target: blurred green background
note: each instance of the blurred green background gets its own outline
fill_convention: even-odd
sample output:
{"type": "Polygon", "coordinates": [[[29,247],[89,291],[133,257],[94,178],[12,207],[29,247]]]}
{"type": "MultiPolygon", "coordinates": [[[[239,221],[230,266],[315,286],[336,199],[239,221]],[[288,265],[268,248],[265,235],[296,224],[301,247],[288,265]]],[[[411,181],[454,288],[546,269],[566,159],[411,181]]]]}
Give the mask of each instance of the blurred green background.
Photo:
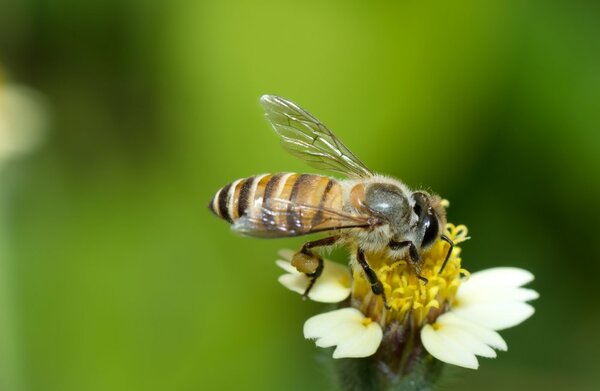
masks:
{"type": "Polygon", "coordinates": [[[532,270],[537,277],[532,287],[541,293],[534,316],[520,327],[502,332],[510,347],[495,360],[482,359],[479,371],[455,370],[445,390],[594,390],[600,387],[597,372],[600,320],[596,277],[600,269],[599,228],[600,208],[600,5],[591,1],[422,2],[414,1],[175,1],[164,3],[134,0],[78,1],[7,0],[0,2],[0,63],[9,81],[29,86],[43,94],[50,117],[44,144],[34,153],[0,167],[1,297],[0,319],[0,390],[327,390],[330,377],[317,359],[317,347],[302,338],[302,321],[324,309],[322,305],[306,302],[277,284],[276,252],[279,248],[300,246],[302,239],[267,241],[237,237],[205,208],[216,189],[236,178],[264,172],[312,170],[283,151],[262,116],[257,97],[265,93],[279,94],[298,102],[329,125],[373,170],[393,175],[416,187],[429,187],[450,200],[449,220],[468,225],[473,239],[463,245],[464,266],[473,271],[497,265],[512,265],[532,270]]]}

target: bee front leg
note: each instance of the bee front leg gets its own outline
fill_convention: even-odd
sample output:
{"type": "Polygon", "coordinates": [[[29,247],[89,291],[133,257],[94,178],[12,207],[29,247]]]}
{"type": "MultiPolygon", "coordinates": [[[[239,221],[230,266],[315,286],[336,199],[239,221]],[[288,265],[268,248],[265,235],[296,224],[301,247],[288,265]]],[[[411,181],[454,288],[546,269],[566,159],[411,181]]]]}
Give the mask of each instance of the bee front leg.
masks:
{"type": "Polygon", "coordinates": [[[408,247],[408,251],[409,259],[415,268],[416,273],[418,278],[423,281],[425,285],[428,283],[428,279],[420,275],[421,271],[420,266],[421,268],[421,260],[420,255],[415,245],[412,241],[404,241],[400,242],[390,241],[389,246],[392,250],[400,250],[404,248],[408,247]]]}
{"type": "Polygon", "coordinates": [[[388,309],[392,308],[388,305],[387,301],[384,288],[381,282],[378,278],[376,273],[370,266],[367,261],[363,250],[359,248],[357,252],[357,260],[360,265],[363,269],[367,280],[370,283],[372,291],[375,295],[381,295],[383,300],[384,306],[387,310],[388,309]]]}
{"type": "Polygon", "coordinates": [[[442,273],[452,253],[455,244],[450,238],[445,235],[441,235],[441,239],[445,241],[449,244],[449,248],[446,255],[442,265],[438,273],[442,273]]]}
{"type": "Polygon", "coordinates": [[[312,251],[313,248],[318,247],[330,246],[334,244],[339,240],[339,236],[333,236],[314,241],[305,243],[299,252],[295,253],[293,257],[291,263],[298,271],[303,273],[310,278],[310,282],[303,295],[304,298],[308,297],[310,291],[321,274],[323,270],[323,259],[312,251]]]}

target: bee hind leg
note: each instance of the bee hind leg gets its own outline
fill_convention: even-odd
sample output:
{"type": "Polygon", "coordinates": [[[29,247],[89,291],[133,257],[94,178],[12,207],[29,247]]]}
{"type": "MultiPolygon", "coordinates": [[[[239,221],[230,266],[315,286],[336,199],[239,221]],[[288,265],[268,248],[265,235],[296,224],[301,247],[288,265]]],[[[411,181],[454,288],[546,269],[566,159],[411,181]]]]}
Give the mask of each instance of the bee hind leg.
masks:
{"type": "Polygon", "coordinates": [[[303,299],[309,298],[308,297],[309,293],[320,276],[323,270],[324,265],[323,261],[321,257],[318,257],[318,265],[316,269],[313,273],[305,273],[308,278],[309,276],[310,280],[309,285],[308,285],[303,294],[303,299]]]}
{"type": "Polygon", "coordinates": [[[370,283],[372,291],[375,295],[381,295],[383,300],[384,307],[389,310],[391,308],[388,303],[383,285],[377,276],[375,272],[370,266],[367,261],[363,250],[359,248],[357,252],[357,260],[360,265],[363,269],[366,279],[370,283]]]}
{"type": "Polygon", "coordinates": [[[330,246],[336,243],[339,238],[338,236],[333,236],[305,243],[301,249],[293,257],[291,263],[298,271],[303,273],[311,279],[303,295],[304,298],[307,298],[315,283],[322,273],[324,266],[323,259],[312,251],[313,248],[320,247],[330,246]]]}

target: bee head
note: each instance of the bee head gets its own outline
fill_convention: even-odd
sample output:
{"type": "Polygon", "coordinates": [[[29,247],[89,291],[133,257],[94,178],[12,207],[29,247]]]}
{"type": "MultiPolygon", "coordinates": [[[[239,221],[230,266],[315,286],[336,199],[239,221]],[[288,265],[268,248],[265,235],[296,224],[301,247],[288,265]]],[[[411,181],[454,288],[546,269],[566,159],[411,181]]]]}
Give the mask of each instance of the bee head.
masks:
{"type": "Polygon", "coordinates": [[[446,223],[445,210],[440,197],[436,195],[431,195],[423,191],[413,193],[412,197],[414,201],[413,211],[418,216],[417,233],[417,244],[422,248],[426,248],[433,244],[437,238],[441,235],[446,223]]]}

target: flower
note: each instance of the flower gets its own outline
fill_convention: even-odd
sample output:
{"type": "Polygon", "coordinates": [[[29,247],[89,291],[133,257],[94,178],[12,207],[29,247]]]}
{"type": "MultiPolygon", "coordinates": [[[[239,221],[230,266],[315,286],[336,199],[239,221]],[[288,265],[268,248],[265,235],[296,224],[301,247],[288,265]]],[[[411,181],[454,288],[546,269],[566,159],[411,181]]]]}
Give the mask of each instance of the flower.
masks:
{"type": "Polygon", "coordinates": [[[40,140],[43,129],[44,130],[46,119],[46,114],[40,98],[36,92],[25,87],[4,83],[0,69],[0,165],[5,161],[34,149],[40,140]]]}
{"type": "MultiPolygon", "coordinates": [[[[507,351],[507,345],[497,331],[517,325],[531,316],[535,310],[527,302],[540,296],[534,290],[522,288],[535,277],[526,270],[509,267],[498,267],[471,274],[461,267],[460,248],[455,246],[444,270],[439,272],[449,247],[439,239],[433,246],[422,254],[421,274],[429,280],[427,284],[421,282],[408,262],[402,260],[390,262],[385,254],[367,254],[367,260],[383,285],[390,309],[386,309],[381,298],[373,294],[369,282],[365,279],[361,268],[352,268],[352,282],[348,283],[349,269],[326,259],[321,280],[317,280],[314,290],[320,285],[319,293],[308,295],[311,299],[324,302],[342,302],[342,308],[308,318],[304,326],[304,337],[314,339],[319,347],[335,347],[333,358],[350,358],[376,356],[383,360],[392,371],[402,375],[416,361],[421,359],[419,347],[423,347],[428,354],[443,362],[471,369],[478,368],[477,356],[492,358],[497,356],[495,350],[507,351]],[[346,300],[350,290],[351,298],[346,300]]],[[[291,273],[280,277],[280,282],[293,291],[303,293],[310,280],[287,263],[278,260],[278,265],[291,273]]],[[[465,225],[447,224],[445,233],[456,245],[468,239],[465,225]]],[[[289,261],[293,253],[288,250],[283,257],[289,261]]]]}

